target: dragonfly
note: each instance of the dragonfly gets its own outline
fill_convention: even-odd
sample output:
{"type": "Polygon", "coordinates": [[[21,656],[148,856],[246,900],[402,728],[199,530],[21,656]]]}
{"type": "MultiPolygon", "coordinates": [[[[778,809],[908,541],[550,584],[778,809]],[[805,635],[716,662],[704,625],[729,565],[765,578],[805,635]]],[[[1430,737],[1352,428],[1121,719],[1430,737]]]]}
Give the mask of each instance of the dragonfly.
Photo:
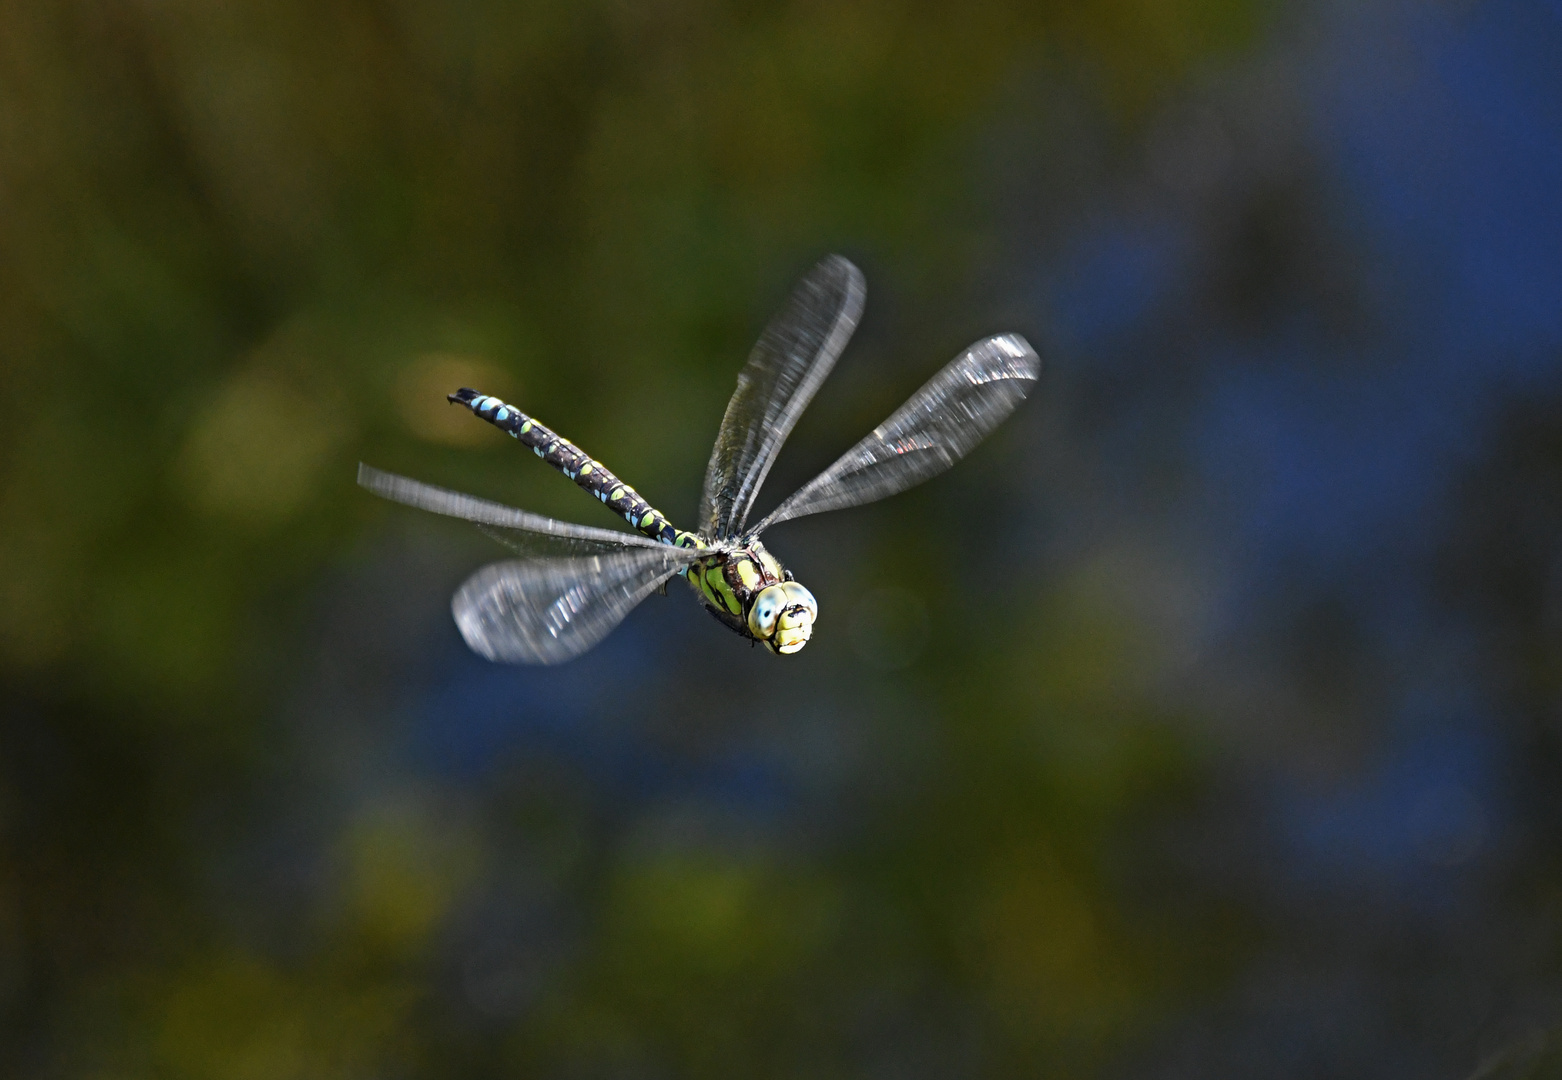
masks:
{"type": "Polygon", "coordinates": [[[834,254],[817,263],[798,283],[781,312],[768,324],[746,362],[722,420],[704,480],[695,531],[680,530],[612,471],[542,423],[495,397],[464,387],[447,398],[510,435],[622,517],[636,533],[565,522],[359,464],[358,484],[385,499],[473,523],[519,557],[481,567],[456,590],[451,605],[457,627],[471,649],[493,662],[559,664],[583,654],[607,636],[641,601],[679,575],[689,583],[704,608],[727,628],[778,655],[794,655],[809,642],[820,609],[815,597],[760,541],[774,525],[811,515],[870,503],[912,487],[947,470],[992,432],[1023,400],[1039,376],[1039,357],[1022,335],[1009,332],[977,341],[944,367],[878,427],[763,518],[751,523],[756,497],[786,439],[843,350],[862,313],[866,290],[862,273],[848,259],[834,254]]]}

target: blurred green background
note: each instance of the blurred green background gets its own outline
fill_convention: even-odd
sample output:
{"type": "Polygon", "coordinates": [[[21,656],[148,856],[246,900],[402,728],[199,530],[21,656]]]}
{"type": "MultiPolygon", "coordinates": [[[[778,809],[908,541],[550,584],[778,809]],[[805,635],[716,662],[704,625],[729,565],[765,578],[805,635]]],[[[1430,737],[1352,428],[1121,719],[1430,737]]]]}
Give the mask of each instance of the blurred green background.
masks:
{"type": "Polygon", "coordinates": [[[27,1078],[1259,1076],[1458,1077],[1556,1017],[1560,916],[1562,371],[1562,11],[1555,3],[1258,5],[1241,0],[1089,0],[1081,4],[822,3],[19,0],[0,9],[0,1074],[27,1078]],[[447,614],[450,590],[500,549],[464,526],[379,502],[352,485],[357,460],[563,518],[608,525],[599,506],[443,397],[462,384],[508,398],[592,451],[685,527],[735,371],[797,275],[832,250],[867,272],[868,316],[760,497],[767,508],[852,443],[971,340],[1014,329],[1039,346],[1045,374],[1030,403],[952,474],[886,503],[779,527],[768,542],[821,599],[820,630],[795,659],[752,654],[673,587],[582,660],[552,670],[494,668],[466,653],[447,614]]]}

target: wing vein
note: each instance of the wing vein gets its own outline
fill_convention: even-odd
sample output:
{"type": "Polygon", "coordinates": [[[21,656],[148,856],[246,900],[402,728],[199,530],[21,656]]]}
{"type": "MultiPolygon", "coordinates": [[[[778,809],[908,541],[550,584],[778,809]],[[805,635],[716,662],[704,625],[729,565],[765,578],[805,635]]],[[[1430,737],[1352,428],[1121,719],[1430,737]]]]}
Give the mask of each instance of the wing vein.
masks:
{"type": "Polygon", "coordinates": [[[900,492],[947,470],[991,433],[1025,397],[1039,374],[1039,358],[1023,336],[1008,333],[977,342],[940,371],[878,427],[823,472],[783,502],[754,529],[756,534],[776,523],[829,510],[864,504],[900,492]]]}
{"type": "Polygon", "coordinates": [[[360,463],[357,482],[368,490],[389,500],[477,524],[482,531],[524,554],[582,554],[618,551],[636,548],[683,551],[691,549],[672,549],[645,536],[566,522],[385,472],[360,463]]]}
{"type": "Polygon", "coordinates": [[[548,664],[563,663],[594,647],[645,598],[686,564],[676,548],[658,544],[659,550],[632,549],[612,554],[565,559],[515,560],[491,564],[476,571],[452,597],[452,614],[465,641],[476,653],[496,662],[548,664]]]}
{"type": "Polygon", "coordinates": [[[728,405],[710,459],[701,500],[699,525],[706,537],[721,540],[741,533],[760,489],[781,447],[848,341],[861,314],[865,292],[862,276],[855,266],[839,255],[823,259],[799,282],[782,311],[767,326],[738,377],[738,385],[728,405]]]}

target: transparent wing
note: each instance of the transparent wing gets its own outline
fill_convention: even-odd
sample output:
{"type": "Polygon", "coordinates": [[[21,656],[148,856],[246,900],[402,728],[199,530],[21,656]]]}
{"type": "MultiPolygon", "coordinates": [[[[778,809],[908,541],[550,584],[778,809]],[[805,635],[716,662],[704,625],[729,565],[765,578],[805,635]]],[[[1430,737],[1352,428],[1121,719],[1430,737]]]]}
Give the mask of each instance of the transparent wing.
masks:
{"type": "Polygon", "coordinates": [[[454,594],[451,610],[462,636],[472,650],[494,662],[553,664],[565,662],[595,646],[641,601],[688,562],[675,547],[656,545],[660,550],[632,548],[618,553],[565,559],[537,559],[496,563],[479,569],[454,594]]]}
{"type": "Polygon", "coordinates": [[[613,552],[633,548],[666,550],[666,546],[641,535],[568,523],[384,472],[359,463],[358,484],[389,500],[447,516],[477,523],[481,530],[519,553],[538,555],[581,555],[613,552]]]}
{"type": "Polygon", "coordinates": [[[816,265],[796,286],[785,308],[766,328],[739,375],[738,384],[725,413],[706,474],[698,520],[703,536],[720,540],[741,533],[756,496],[780,448],[846,344],[861,314],[865,293],[862,275],[849,260],[833,254],[816,265]]]}
{"type": "Polygon", "coordinates": [[[978,342],[940,371],[881,425],[808,484],[785,501],[756,528],[756,534],[773,524],[815,513],[868,503],[906,489],[945,471],[991,433],[1026,396],[1039,374],[1039,357],[1022,336],[1007,333],[978,342]]]}

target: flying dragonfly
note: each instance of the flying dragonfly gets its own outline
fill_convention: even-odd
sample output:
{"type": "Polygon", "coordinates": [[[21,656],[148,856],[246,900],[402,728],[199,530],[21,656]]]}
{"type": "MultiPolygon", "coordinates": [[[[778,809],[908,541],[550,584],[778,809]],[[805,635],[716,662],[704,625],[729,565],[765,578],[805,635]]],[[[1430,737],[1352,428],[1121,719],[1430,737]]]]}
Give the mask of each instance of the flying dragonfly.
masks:
{"type": "Polygon", "coordinates": [[[496,662],[551,664],[566,662],[594,647],[646,597],[677,575],[686,578],[706,610],[727,628],[784,656],[804,648],[820,610],[814,597],[762,544],[759,537],[773,525],[820,512],[865,504],[905,490],[948,469],[997,427],[1025,397],[1039,375],[1039,358],[1020,334],[995,335],[973,344],[934,376],[883,423],[755,525],[749,521],[757,495],[782,445],[845,346],[862,312],[866,288],[860,271],[844,257],[828,256],[801,279],[781,312],[767,326],[738,377],[707,467],[696,531],[682,531],[598,461],[535,419],[494,397],[464,387],[447,397],[515,438],[626,520],[639,534],[568,523],[359,465],[358,484],[389,500],[475,523],[521,557],[480,568],[456,591],[451,606],[460,632],[473,651],[496,662]]]}

